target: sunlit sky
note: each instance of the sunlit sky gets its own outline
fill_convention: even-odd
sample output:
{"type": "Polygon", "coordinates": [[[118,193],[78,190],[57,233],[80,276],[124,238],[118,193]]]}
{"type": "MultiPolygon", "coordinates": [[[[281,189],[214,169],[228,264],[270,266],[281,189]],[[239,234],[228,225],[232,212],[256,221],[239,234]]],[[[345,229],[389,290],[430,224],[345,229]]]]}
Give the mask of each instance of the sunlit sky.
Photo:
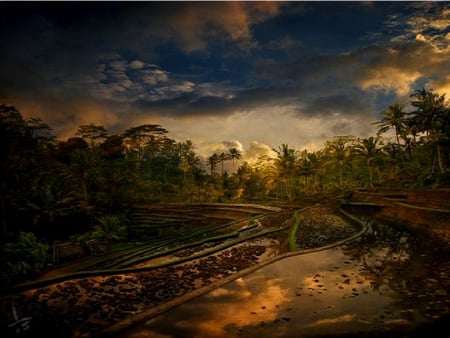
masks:
{"type": "Polygon", "coordinates": [[[0,2],[0,103],[12,104],[26,117],[38,117],[50,125],[54,134],[63,139],[73,136],[80,125],[92,123],[102,125],[112,134],[143,124],[158,124],[170,131],[167,136],[179,141],[192,140],[200,154],[210,155],[217,150],[236,147],[248,158],[285,144],[298,150],[322,148],[324,141],[338,135],[366,137],[375,133],[374,121],[380,118],[379,112],[395,103],[407,103],[415,89],[428,88],[442,94],[450,92],[450,2],[413,2],[397,1],[379,2],[265,1],[133,2],[120,1],[80,2],[18,2],[0,2]]]}

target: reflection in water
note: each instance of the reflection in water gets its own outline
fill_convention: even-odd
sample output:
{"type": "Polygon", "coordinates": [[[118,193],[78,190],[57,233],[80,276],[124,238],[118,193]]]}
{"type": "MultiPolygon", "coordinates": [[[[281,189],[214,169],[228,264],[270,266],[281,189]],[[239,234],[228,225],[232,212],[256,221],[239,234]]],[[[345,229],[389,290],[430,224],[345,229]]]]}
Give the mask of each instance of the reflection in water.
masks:
{"type": "Polygon", "coordinates": [[[169,311],[130,330],[122,337],[218,337],[298,337],[325,334],[337,334],[372,331],[383,331],[406,327],[410,328],[440,311],[448,311],[449,305],[447,294],[449,284],[447,272],[449,268],[448,254],[439,253],[440,261],[429,249],[433,247],[429,241],[379,225],[372,225],[371,230],[361,239],[344,246],[283,259],[169,311]]]}
{"type": "Polygon", "coordinates": [[[195,309],[201,313],[204,311],[208,311],[208,316],[198,323],[187,320],[178,323],[179,327],[188,332],[200,331],[204,335],[210,337],[223,337],[227,336],[227,330],[232,330],[237,327],[258,325],[261,322],[274,320],[276,316],[275,312],[265,310],[270,308],[274,309],[287,300],[286,292],[279,286],[280,279],[264,280],[257,280],[248,281],[242,278],[235,281],[235,288],[219,288],[208,294],[200,305],[196,305],[195,309]],[[230,299],[238,299],[239,302],[230,303],[230,299]]]}

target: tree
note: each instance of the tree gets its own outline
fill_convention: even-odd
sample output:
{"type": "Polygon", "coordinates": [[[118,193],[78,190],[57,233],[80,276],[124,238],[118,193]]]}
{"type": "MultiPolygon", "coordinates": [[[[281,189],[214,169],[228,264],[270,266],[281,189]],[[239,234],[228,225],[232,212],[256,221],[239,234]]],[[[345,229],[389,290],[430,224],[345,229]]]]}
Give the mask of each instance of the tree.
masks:
{"type": "Polygon", "coordinates": [[[353,150],[357,155],[362,156],[365,160],[366,165],[368,169],[369,179],[369,185],[371,189],[374,189],[373,180],[373,171],[377,164],[376,162],[381,152],[380,148],[378,146],[379,138],[369,137],[370,138],[358,139],[354,146],[353,145],[353,150]]]}
{"type": "Polygon", "coordinates": [[[89,200],[88,185],[89,180],[94,179],[98,177],[95,172],[96,167],[95,159],[90,152],[81,150],[77,150],[72,152],[70,158],[70,164],[65,175],[69,182],[75,182],[74,186],[77,186],[81,188],[81,196],[86,206],[89,200]]]}
{"type": "Polygon", "coordinates": [[[298,160],[298,164],[299,174],[304,177],[305,183],[305,188],[308,189],[308,177],[312,176],[312,187],[313,193],[317,193],[317,174],[321,169],[323,165],[322,158],[319,153],[313,152],[309,152],[306,149],[299,153],[298,160]]]}
{"type": "Polygon", "coordinates": [[[233,173],[235,170],[235,160],[237,160],[241,159],[242,155],[240,151],[236,148],[234,147],[229,149],[229,155],[232,161],[232,167],[233,173]]]}
{"type": "Polygon", "coordinates": [[[398,103],[388,107],[387,109],[381,112],[382,117],[381,121],[375,122],[379,127],[377,134],[379,135],[386,132],[393,127],[394,130],[397,144],[400,146],[400,135],[403,134],[407,126],[406,121],[406,113],[404,110],[404,105],[398,104],[398,103]]]}
{"type": "Polygon", "coordinates": [[[218,155],[215,152],[213,155],[209,156],[207,160],[210,168],[210,172],[212,176],[215,172],[216,167],[220,160],[218,155]]]}
{"type": "Polygon", "coordinates": [[[92,148],[93,148],[99,143],[100,143],[107,138],[107,131],[105,127],[100,125],[96,125],[92,123],[91,124],[85,125],[80,125],[75,135],[80,136],[84,140],[88,140],[91,147],[92,148]]]}
{"type": "Polygon", "coordinates": [[[410,96],[414,99],[410,102],[412,106],[416,107],[416,111],[412,112],[413,120],[418,127],[419,131],[424,133],[429,136],[431,141],[436,146],[436,154],[440,171],[441,173],[445,173],[445,167],[441,150],[441,144],[448,117],[450,115],[448,105],[445,100],[445,94],[441,95],[430,90],[420,89],[422,90],[417,90],[410,96]]]}
{"type": "Polygon", "coordinates": [[[186,140],[188,141],[182,142],[177,144],[178,150],[178,155],[181,160],[179,166],[183,173],[183,181],[186,181],[190,173],[191,178],[194,176],[194,172],[198,169],[201,162],[200,157],[196,154],[195,150],[195,146],[191,140],[186,140]]]}
{"type": "Polygon", "coordinates": [[[339,186],[342,188],[344,184],[343,172],[344,166],[347,160],[351,153],[351,147],[350,147],[354,140],[354,136],[336,136],[333,141],[325,141],[325,149],[327,153],[331,158],[332,162],[336,162],[338,166],[339,180],[339,186]]]}
{"type": "Polygon", "coordinates": [[[224,153],[226,152],[222,152],[218,155],[219,161],[221,164],[221,175],[225,174],[224,173],[224,162],[230,159],[230,158],[229,154],[224,153]]]}
{"type": "Polygon", "coordinates": [[[279,149],[273,149],[277,155],[277,157],[275,160],[275,165],[279,173],[282,183],[285,187],[285,191],[288,198],[292,197],[291,196],[291,179],[295,172],[296,168],[296,164],[295,149],[289,148],[289,144],[283,144],[277,148],[279,149]]]}
{"type": "Polygon", "coordinates": [[[20,112],[13,106],[0,104],[0,199],[1,217],[3,232],[6,233],[10,223],[15,225],[16,230],[20,229],[21,224],[18,224],[19,214],[26,214],[25,208],[26,202],[30,194],[33,190],[33,182],[39,174],[39,149],[37,146],[37,141],[32,136],[31,130],[27,125],[20,112]]]}
{"type": "Polygon", "coordinates": [[[0,104],[0,130],[1,140],[4,141],[5,139],[5,134],[13,134],[23,136],[27,135],[29,130],[26,125],[26,123],[21,114],[14,106],[9,106],[4,104],[0,104]]]}
{"type": "Polygon", "coordinates": [[[34,118],[32,117],[25,120],[27,127],[30,131],[31,137],[37,140],[38,144],[45,144],[54,140],[56,137],[55,135],[51,134],[51,129],[49,125],[39,118],[34,118]]]}
{"type": "Polygon", "coordinates": [[[160,147],[168,131],[159,125],[149,124],[145,124],[139,126],[130,128],[126,130],[123,136],[123,139],[125,151],[127,157],[133,157],[136,161],[136,171],[138,172],[145,154],[151,148],[150,154],[154,154],[160,147]]]}
{"type": "Polygon", "coordinates": [[[123,143],[123,136],[121,135],[109,135],[100,145],[101,152],[103,156],[110,159],[115,158],[122,158],[124,155],[124,151],[125,149],[123,143]]]}

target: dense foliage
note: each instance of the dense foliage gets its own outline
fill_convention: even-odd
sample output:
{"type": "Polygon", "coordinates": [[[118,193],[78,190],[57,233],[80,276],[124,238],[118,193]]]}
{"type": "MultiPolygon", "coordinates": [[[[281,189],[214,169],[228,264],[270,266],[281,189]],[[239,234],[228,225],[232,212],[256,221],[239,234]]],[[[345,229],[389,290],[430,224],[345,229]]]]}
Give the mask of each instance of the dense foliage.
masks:
{"type": "Polygon", "coordinates": [[[404,106],[396,104],[381,112],[382,119],[373,123],[379,128],[377,134],[367,138],[344,135],[326,141],[319,151],[296,150],[284,143],[274,150],[274,157],[263,157],[254,165],[241,161],[241,154],[235,147],[202,160],[191,141],[178,142],[168,137],[168,131],[161,126],[148,124],[132,127],[120,134],[109,135],[104,126],[92,124],[80,125],[74,137],[61,141],[51,133],[51,128],[39,118],[24,119],[16,107],[0,104],[0,205],[2,228],[1,243],[14,242],[25,233],[31,233],[41,240],[49,243],[78,234],[91,233],[93,238],[100,237],[109,242],[126,237],[126,221],[129,208],[137,203],[180,202],[247,202],[274,199],[291,199],[307,195],[382,187],[417,188],[433,188],[449,186],[450,144],[450,109],[444,95],[423,89],[412,93],[410,103],[411,111],[406,112],[404,106]],[[232,165],[230,172],[223,169],[226,161],[232,165]]]}

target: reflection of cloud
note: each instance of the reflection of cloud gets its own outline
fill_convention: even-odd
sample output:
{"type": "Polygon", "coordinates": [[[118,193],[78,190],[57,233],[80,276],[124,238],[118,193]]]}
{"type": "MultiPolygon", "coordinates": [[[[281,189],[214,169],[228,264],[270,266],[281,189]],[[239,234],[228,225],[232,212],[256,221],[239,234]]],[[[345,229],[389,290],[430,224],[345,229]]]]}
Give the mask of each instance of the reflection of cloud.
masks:
{"type": "Polygon", "coordinates": [[[309,324],[305,325],[305,327],[315,327],[319,326],[337,324],[349,322],[355,320],[356,316],[355,314],[346,314],[338,317],[332,318],[330,318],[320,319],[309,324]]]}
{"type": "Polygon", "coordinates": [[[252,285],[248,285],[244,279],[240,279],[236,284],[239,288],[232,290],[230,289],[226,290],[222,288],[217,289],[206,296],[214,303],[214,307],[208,306],[208,318],[203,321],[194,323],[187,321],[178,324],[186,329],[193,328],[204,336],[213,337],[230,337],[225,328],[238,325],[239,327],[259,325],[262,322],[267,322],[275,320],[278,314],[276,309],[288,299],[286,290],[282,289],[279,284],[279,280],[275,278],[268,280],[259,280],[257,289],[252,285]],[[221,298],[229,295],[233,295],[232,299],[238,298],[240,301],[229,303],[225,300],[221,302],[221,298]]]}
{"type": "Polygon", "coordinates": [[[131,333],[129,336],[129,338],[173,338],[173,335],[169,334],[170,335],[161,334],[157,332],[151,331],[146,331],[142,330],[139,332],[135,333],[131,333]]]}

